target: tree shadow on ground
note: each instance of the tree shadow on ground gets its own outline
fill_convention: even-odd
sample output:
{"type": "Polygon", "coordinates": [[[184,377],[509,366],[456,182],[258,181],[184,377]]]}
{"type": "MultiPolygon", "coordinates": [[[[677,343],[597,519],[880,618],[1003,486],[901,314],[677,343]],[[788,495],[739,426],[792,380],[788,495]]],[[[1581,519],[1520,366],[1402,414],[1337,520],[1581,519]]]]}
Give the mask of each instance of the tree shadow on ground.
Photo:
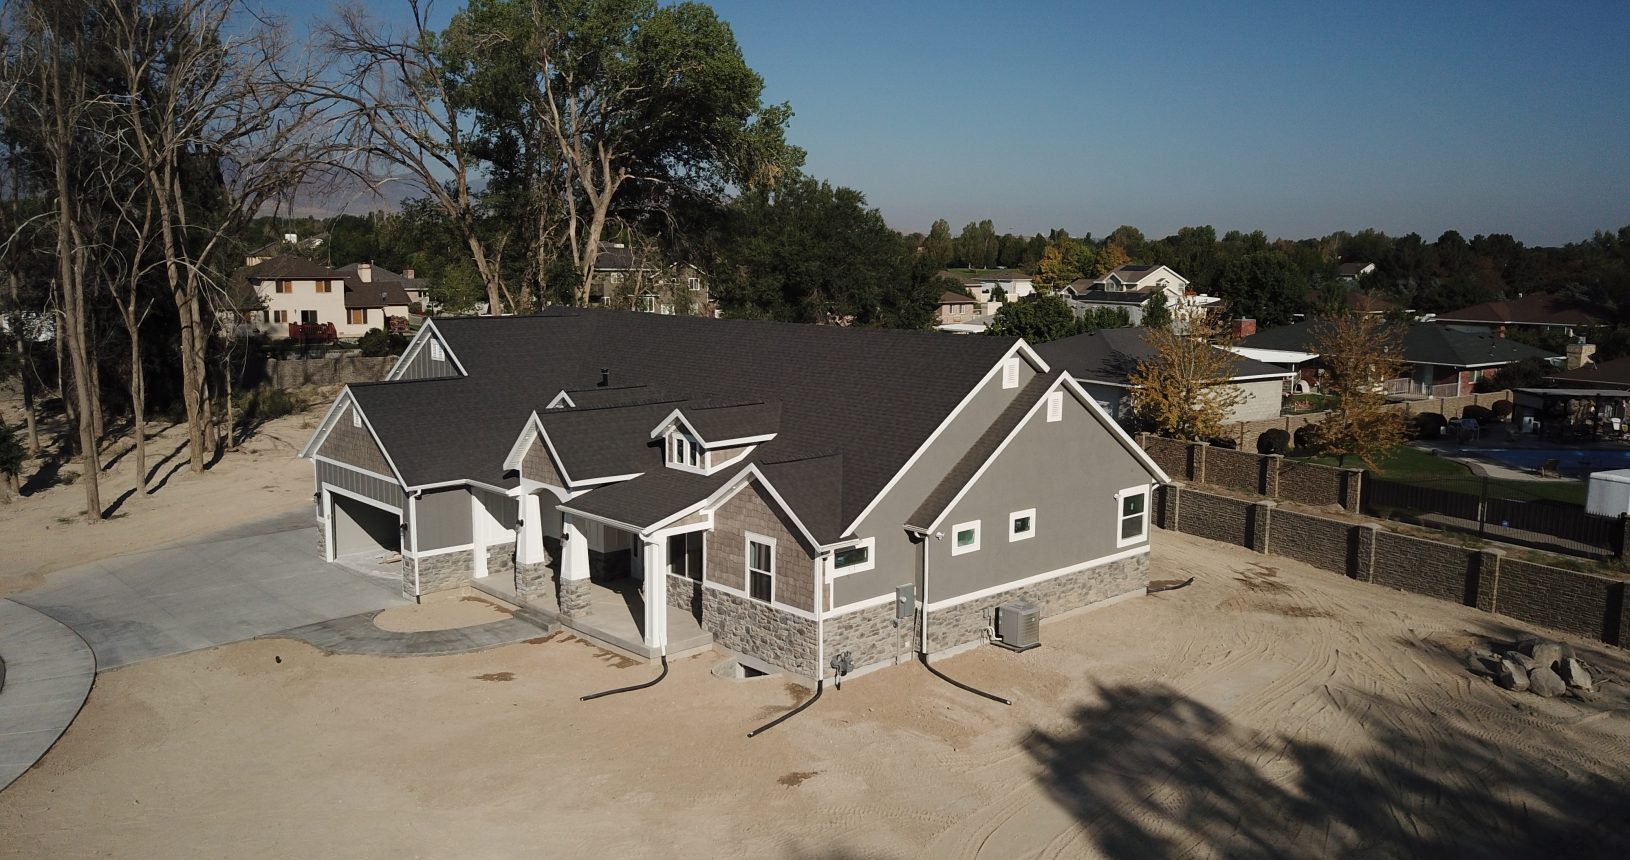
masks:
{"type": "Polygon", "coordinates": [[[1334,856],[1513,857],[1630,857],[1630,769],[1622,740],[1602,734],[1599,749],[1554,748],[1541,725],[1527,725],[1524,744],[1497,745],[1486,728],[1491,716],[1471,707],[1443,714],[1420,701],[1326,688],[1294,710],[1339,722],[1326,736],[1342,739],[1340,747],[1289,735],[1266,735],[1242,728],[1203,704],[1167,687],[1100,686],[1099,702],[1077,708],[1071,730],[1057,734],[1035,731],[1024,742],[1053,798],[1073,814],[1105,854],[1116,857],[1219,855],[1234,857],[1334,856]]]}

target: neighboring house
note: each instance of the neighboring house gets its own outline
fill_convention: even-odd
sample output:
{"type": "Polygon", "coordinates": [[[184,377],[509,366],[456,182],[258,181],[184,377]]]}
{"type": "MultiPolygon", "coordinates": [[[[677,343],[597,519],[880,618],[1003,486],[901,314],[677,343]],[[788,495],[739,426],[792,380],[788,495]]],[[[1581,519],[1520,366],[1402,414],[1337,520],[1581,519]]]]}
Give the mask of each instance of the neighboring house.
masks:
{"type": "MultiPolygon", "coordinates": [[[[986,303],[1001,301],[1011,302],[1032,294],[1036,291],[1033,282],[1032,276],[1020,270],[1007,269],[970,275],[960,278],[963,286],[968,292],[986,303]],[[995,294],[998,289],[1002,291],[1003,299],[996,299],[995,294]]],[[[942,274],[954,277],[947,272],[942,274]]]]}
{"type": "Polygon", "coordinates": [[[967,295],[946,291],[938,301],[935,312],[936,324],[942,326],[967,323],[982,315],[983,309],[982,303],[973,297],[967,295]]]}
{"type": "Polygon", "coordinates": [[[1351,283],[1356,282],[1364,276],[1372,273],[1377,269],[1373,263],[1359,262],[1342,263],[1338,268],[1337,278],[1342,281],[1351,283]]]}
{"type": "Polygon", "coordinates": [[[469,585],[516,601],[589,637],[650,658],[716,643],[747,666],[827,679],[835,660],[860,669],[987,642],[998,604],[1027,599],[1049,616],[1146,590],[1151,489],[1167,477],[1067,373],[1051,369],[1022,339],[994,337],[954,338],[928,333],[565,309],[536,316],[429,320],[384,382],[348,386],[301,454],[314,460],[316,512],[325,560],[392,570],[409,598],[469,585]]]}
{"type": "MultiPolygon", "coordinates": [[[[1406,376],[1386,382],[1386,393],[1405,396],[1453,397],[1472,393],[1477,382],[1504,366],[1529,358],[1540,358],[1557,363],[1563,358],[1545,350],[1483,333],[1464,332],[1431,323],[1409,323],[1403,338],[1402,360],[1408,365],[1406,376]]],[[[1236,351],[1245,356],[1298,371],[1309,385],[1316,387],[1323,373],[1318,360],[1316,321],[1305,321],[1296,324],[1262,330],[1241,340],[1236,351]]]]}
{"type": "Polygon", "coordinates": [[[1433,318],[1434,322],[1459,330],[1504,333],[1509,327],[1522,327],[1543,330],[1559,330],[1572,337],[1576,328],[1606,325],[1609,321],[1598,309],[1576,299],[1547,293],[1532,293],[1515,299],[1482,303],[1439,314],[1433,318]]]}
{"type": "Polygon", "coordinates": [[[355,271],[343,271],[294,255],[279,255],[250,266],[235,277],[244,296],[238,303],[242,322],[253,331],[275,338],[288,336],[290,323],[333,324],[338,338],[358,338],[371,329],[385,329],[388,317],[407,317],[410,301],[401,284],[395,281],[367,282],[355,271]]]}
{"type": "MultiPolygon", "coordinates": [[[[1131,327],[1094,331],[1037,345],[1036,350],[1052,368],[1065,370],[1079,382],[1109,414],[1124,422],[1129,421],[1131,410],[1132,374],[1140,363],[1156,358],[1157,350],[1148,342],[1149,328],[1131,327]]],[[[1279,417],[1286,385],[1296,375],[1293,371],[1240,356],[1234,361],[1230,378],[1224,383],[1240,391],[1241,401],[1229,410],[1227,421],[1250,421],[1279,417]]]]}
{"type": "Polygon", "coordinates": [[[1544,377],[1547,383],[1553,387],[1571,389],[1630,390],[1630,356],[1600,363],[1589,363],[1544,377]]]}
{"type": "Polygon", "coordinates": [[[1165,294],[1168,307],[1177,315],[1182,304],[1190,307],[1190,313],[1202,311],[1217,304],[1218,298],[1192,293],[1189,289],[1189,281],[1167,266],[1135,265],[1128,264],[1120,267],[1098,279],[1078,279],[1066,287],[1064,291],[1078,311],[1099,308],[1119,308],[1127,310],[1131,324],[1140,324],[1149,300],[1158,293],[1165,294]]]}
{"type": "Polygon", "coordinates": [[[590,304],[604,307],[669,315],[718,316],[718,307],[712,298],[703,272],[692,265],[668,264],[621,243],[602,242],[596,258],[594,278],[590,288],[590,304]]]}
{"type": "Polygon", "coordinates": [[[428,280],[416,278],[414,269],[406,268],[400,274],[369,262],[355,263],[340,267],[339,271],[352,275],[364,283],[374,283],[393,282],[400,285],[410,304],[418,304],[423,311],[428,312],[431,308],[429,291],[431,286],[428,280]]]}

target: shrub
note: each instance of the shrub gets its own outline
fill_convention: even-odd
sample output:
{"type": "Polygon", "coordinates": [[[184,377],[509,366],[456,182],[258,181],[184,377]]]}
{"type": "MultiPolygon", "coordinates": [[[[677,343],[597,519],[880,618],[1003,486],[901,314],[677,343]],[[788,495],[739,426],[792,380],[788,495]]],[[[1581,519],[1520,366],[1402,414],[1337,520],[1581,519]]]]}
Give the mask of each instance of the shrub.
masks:
{"type": "Polygon", "coordinates": [[[1304,455],[1317,453],[1321,447],[1319,443],[1317,425],[1308,424],[1296,429],[1293,436],[1295,448],[1298,453],[1304,455]]]}
{"type": "Polygon", "coordinates": [[[372,329],[358,339],[357,344],[364,356],[371,357],[379,357],[402,354],[410,340],[403,335],[388,333],[380,329],[372,329]]]}
{"type": "Polygon", "coordinates": [[[305,410],[309,404],[300,395],[285,389],[262,385],[237,396],[235,406],[238,412],[238,422],[240,426],[249,426],[269,421],[305,410]]]}
{"type": "Polygon", "coordinates": [[[1462,418],[1466,418],[1476,420],[1481,424],[1493,423],[1494,415],[1492,410],[1486,407],[1475,405],[1467,405],[1462,411],[1462,418]]]}
{"type": "Polygon", "coordinates": [[[1433,439],[1442,437],[1448,421],[1440,413],[1421,413],[1413,417],[1417,438],[1433,439]]]}
{"type": "Polygon", "coordinates": [[[1514,411],[1514,405],[1512,401],[1504,399],[1493,403],[1491,410],[1495,419],[1502,422],[1508,420],[1514,411]]]}
{"type": "Polygon", "coordinates": [[[1291,440],[1291,436],[1286,430],[1278,428],[1272,428],[1259,435],[1257,442],[1257,452],[1263,454],[1273,454],[1284,455],[1289,453],[1291,440]]]}
{"type": "Polygon", "coordinates": [[[418,302],[414,302],[409,305],[409,313],[416,316],[420,316],[424,315],[424,309],[422,303],[418,302]]]}

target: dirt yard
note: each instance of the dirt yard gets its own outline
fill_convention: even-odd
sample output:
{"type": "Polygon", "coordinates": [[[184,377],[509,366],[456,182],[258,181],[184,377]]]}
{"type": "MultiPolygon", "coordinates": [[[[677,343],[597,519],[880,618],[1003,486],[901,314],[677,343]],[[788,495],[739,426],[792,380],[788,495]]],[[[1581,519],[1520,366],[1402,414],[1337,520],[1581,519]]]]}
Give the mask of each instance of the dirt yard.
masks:
{"type": "MultiPolygon", "coordinates": [[[[807,691],[774,677],[732,682],[711,675],[712,657],[682,659],[659,687],[584,704],[578,695],[648,679],[656,671],[565,635],[466,656],[396,659],[329,656],[288,640],[260,640],[105,673],[78,719],[44,761],[0,796],[0,853],[7,856],[682,857],[1472,856],[1623,857],[1630,846],[1630,718],[1623,685],[1592,703],[1508,693],[1463,669],[1462,648],[1476,637],[1517,637],[1507,620],[1185,536],[1158,534],[1156,579],[1197,578],[1192,587],[1128,601],[1044,626],[1044,647],[1021,655],[984,647],[941,664],[954,677],[1016,699],[1012,709],[958,690],[912,664],[856,679],[773,731],[751,740],[745,733],[803,699],[807,691]]],[[[1573,639],[1583,658],[1630,679],[1627,654],[1573,639]]]]}
{"type": "MultiPolygon", "coordinates": [[[[40,488],[0,506],[0,538],[7,550],[0,554],[0,597],[40,585],[48,573],[115,555],[153,548],[310,504],[313,489],[311,464],[295,458],[328,407],[324,399],[306,410],[265,423],[237,450],[228,452],[202,476],[191,472],[185,427],[156,421],[149,424],[148,456],[149,494],[137,493],[132,437],[127,434],[107,444],[101,454],[103,467],[100,497],[110,517],[90,525],[80,518],[85,506],[84,486],[50,481],[41,472],[81,472],[78,459],[54,464],[49,457],[28,462],[23,480],[40,488]]],[[[3,413],[10,419],[20,414],[19,404],[7,401],[3,413]]],[[[61,417],[42,426],[58,431],[61,417]]]]}

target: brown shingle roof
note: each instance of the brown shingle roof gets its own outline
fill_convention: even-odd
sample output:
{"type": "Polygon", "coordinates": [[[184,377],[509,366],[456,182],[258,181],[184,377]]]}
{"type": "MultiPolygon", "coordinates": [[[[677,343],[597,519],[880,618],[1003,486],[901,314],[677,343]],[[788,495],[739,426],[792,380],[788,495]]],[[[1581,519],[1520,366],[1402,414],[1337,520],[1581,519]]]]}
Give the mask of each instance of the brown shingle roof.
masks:
{"type": "Polygon", "coordinates": [[[1544,293],[1535,293],[1515,299],[1482,303],[1439,314],[1437,319],[1445,321],[1474,322],[1492,324],[1526,324],[1579,326],[1604,324],[1606,320],[1580,301],[1567,297],[1544,293]]]}

